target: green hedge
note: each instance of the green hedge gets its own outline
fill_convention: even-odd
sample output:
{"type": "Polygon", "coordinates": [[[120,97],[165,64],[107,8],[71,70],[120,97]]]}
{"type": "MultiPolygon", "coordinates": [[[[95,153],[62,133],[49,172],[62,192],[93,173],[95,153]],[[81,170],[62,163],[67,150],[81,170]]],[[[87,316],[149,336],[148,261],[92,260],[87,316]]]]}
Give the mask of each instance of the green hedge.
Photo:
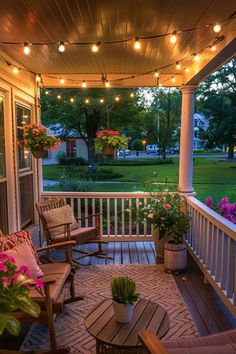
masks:
{"type": "Polygon", "coordinates": [[[150,158],[146,159],[119,159],[109,160],[99,161],[99,165],[102,166],[141,166],[160,165],[171,164],[173,163],[173,159],[171,158],[162,159],[158,158],[150,158]]]}

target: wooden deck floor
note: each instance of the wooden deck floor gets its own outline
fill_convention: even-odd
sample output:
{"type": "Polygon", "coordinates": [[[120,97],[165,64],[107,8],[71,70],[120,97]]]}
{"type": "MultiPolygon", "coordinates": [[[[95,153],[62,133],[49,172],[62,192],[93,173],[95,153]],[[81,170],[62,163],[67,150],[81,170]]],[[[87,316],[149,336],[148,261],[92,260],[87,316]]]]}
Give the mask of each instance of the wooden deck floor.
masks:
{"type": "MultiPolygon", "coordinates": [[[[204,284],[203,276],[190,256],[188,258],[188,267],[186,272],[176,276],[175,279],[186,304],[201,335],[206,335],[228,330],[236,327],[236,321],[225,307],[210,285],[204,284]]],[[[85,265],[130,264],[156,264],[156,260],[153,242],[110,242],[108,246],[108,255],[114,258],[112,259],[100,259],[93,257],[86,257],[81,263],[85,265]]],[[[0,348],[11,349],[19,349],[20,345],[23,340],[28,328],[24,327],[21,335],[16,338],[5,336],[0,337],[0,348]]],[[[96,245],[89,245],[91,251],[96,249],[96,245]]],[[[57,252],[55,257],[59,260],[62,256],[57,252]]],[[[85,249],[88,249],[87,244],[85,249]]]]}

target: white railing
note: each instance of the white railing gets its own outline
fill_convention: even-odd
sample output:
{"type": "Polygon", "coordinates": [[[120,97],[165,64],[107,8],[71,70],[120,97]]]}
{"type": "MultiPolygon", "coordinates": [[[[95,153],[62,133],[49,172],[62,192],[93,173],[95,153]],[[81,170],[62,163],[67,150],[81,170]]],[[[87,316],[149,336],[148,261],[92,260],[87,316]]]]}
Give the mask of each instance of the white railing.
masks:
{"type": "Polygon", "coordinates": [[[236,315],[236,226],[214,211],[193,197],[187,197],[187,207],[192,216],[192,225],[187,237],[188,249],[205,276],[205,280],[211,284],[222,300],[234,315],[236,315]]]}
{"type": "MultiPolygon", "coordinates": [[[[77,218],[79,218],[97,213],[100,213],[100,219],[101,235],[103,239],[115,241],[139,241],[152,240],[152,231],[150,226],[137,221],[133,216],[134,214],[131,210],[139,209],[140,203],[146,205],[150,197],[150,193],[133,193],[119,192],[115,193],[111,192],[42,192],[42,199],[45,200],[53,198],[66,198],[67,202],[71,205],[77,218]]],[[[88,226],[89,221],[86,219],[84,226],[88,226]]],[[[95,224],[95,219],[93,218],[91,223],[95,224]]]]}

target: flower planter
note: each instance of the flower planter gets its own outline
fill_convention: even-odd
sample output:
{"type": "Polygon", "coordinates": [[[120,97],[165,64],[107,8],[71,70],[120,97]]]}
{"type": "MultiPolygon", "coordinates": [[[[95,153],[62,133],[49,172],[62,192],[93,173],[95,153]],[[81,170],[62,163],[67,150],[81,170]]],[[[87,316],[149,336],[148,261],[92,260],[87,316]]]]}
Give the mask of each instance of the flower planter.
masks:
{"type": "Polygon", "coordinates": [[[45,154],[45,150],[41,149],[31,149],[31,152],[34,157],[38,159],[43,157],[45,154]]]}
{"type": "Polygon", "coordinates": [[[133,305],[129,304],[122,304],[112,300],[113,307],[115,315],[116,320],[121,323],[126,323],[131,321],[133,312],[133,305]]]}
{"type": "Polygon", "coordinates": [[[104,147],[102,150],[102,154],[105,156],[111,156],[113,157],[114,155],[114,151],[116,150],[112,147],[104,147]]]}
{"type": "Polygon", "coordinates": [[[187,253],[186,244],[184,243],[176,245],[176,244],[169,243],[167,242],[164,247],[164,264],[166,271],[172,273],[177,274],[185,270],[187,266],[187,253]]]}

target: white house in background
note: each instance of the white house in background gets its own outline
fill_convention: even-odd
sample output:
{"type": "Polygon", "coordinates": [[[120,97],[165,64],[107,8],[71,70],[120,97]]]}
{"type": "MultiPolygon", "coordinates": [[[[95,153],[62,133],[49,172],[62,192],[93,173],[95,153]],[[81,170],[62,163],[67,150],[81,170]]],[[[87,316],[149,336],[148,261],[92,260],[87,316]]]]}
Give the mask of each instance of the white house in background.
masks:
{"type": "Polygon", "coordinates": [[[196,150],[204,150],[206,144],[206,140],[201,138],[201,132],[205,132],[208,129],[209,125],[209,120],[204,114],[200,113],[195,113],[194,116],[194,134],[193,149],[196,150]]]}
{"type": "Polygon", "coordinates": [[[43,164],[57,163],[57,155],[60,153],[64,152],[69,157],[81,157],[85,159],[86,160],[88,160],[88,157],[87,146],[85,142],[81,136],[76,130],[72,129],[66,134],[62,134],[62,130],[59,125],[58,128],[49,128],[52,133],[56,136],[62,138],[61,145],[57,150],[52,150],[48,152],[47,156],[43,160],[43,164]]]}

